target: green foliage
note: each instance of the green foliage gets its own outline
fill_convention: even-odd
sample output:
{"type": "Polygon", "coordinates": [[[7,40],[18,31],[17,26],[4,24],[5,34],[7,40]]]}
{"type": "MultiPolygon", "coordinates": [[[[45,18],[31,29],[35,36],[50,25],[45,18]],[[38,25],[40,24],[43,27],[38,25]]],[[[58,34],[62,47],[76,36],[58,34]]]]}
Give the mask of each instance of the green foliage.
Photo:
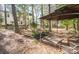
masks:
{"type": "Polygon", "coordinates": [[[1,16],[0,18],[0,23],[4,22],[3,21],[3,18],[1,16]]]}
{"type": "Polygon", "coordinates": [[[1,25],[3,21],[3,18],[1,14],[0,17],[0,28],[1,26],[1,25]]]}
{"type": "Polygon", "coordinates": [[[28,8],[26,4],[21,4],[17,5],[21,11],[27,11],[28,8]]]}
{"type": "Polygon", "coordinates": [[[35,36],[39,34],[39,32],[33,31],[32,34],[32,36],[35,36]]]}
{"type": "Polygon", "coordinates": [[[17,5],[18,7],[17,6],[18,15],[19,19],[22,15],[23,17],[23,19],[26,20],[26,17],[28,13],[28,6],[25,4],[21,4],[17,5]]]}
{"type": "Polygon", "coordinates": [[[72,26],[73,24],[73,20],[66,19],[62,21],[61,22],[61,26],[64,27],[68,25],[68,26],[72,26]]]}
{"type": "Polygon", "coordinates": [[[31,22],[31,27],[34,29],[36,29],[38,25],[37,23],[33,22],[32,24],[31,22]]]}
{"type": "Polygon", "coordinates": [[[49,27],[48,22],[48,20],[44,20],[44,24],[45,23],[44,25],[47,29],[49,27]]]}
{"type": "Polygon", "coordinates": [[[47,31],[43,31],[41,32],[37,31],[33,31],[32,34],[33,37],[39,40],[39,39],[44,37],[48,35],[50,33],[47,31]]]}

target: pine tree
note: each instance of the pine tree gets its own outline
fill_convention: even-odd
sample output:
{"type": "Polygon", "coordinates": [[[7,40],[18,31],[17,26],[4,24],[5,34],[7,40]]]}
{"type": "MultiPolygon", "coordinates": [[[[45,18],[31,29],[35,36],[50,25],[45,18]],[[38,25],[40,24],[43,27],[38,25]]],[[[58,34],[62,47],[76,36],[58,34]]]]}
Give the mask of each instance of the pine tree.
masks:
{"type": "Polygon", "coordinates": [[[4,11],[5,17],[5,29],[7,29],[7,13],[6,8],[6,4],[4,5],[5,13],[4,11]]]}
{"type": "Polygon", "coordinates": [[[12,11],[14,22],[15,28],[15,32],[18,33],[19,33],[19,29],[18,22],[16,14],[16,8],[14,4],[10,5],[12,6],[12,11]]]}

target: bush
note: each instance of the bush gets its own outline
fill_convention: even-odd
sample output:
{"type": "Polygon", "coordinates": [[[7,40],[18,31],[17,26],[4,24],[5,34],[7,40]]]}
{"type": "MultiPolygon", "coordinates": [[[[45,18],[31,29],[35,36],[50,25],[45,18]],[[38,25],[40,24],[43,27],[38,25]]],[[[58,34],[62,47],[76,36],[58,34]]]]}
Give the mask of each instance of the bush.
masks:
{"type": "Polygon", "coordinates": [[[40,33],[38,32],[33,31],[32,34],[32,36],[35,36],[40,33]]]}
{"type": "Polygon", "coordinates": [[[32,32],[32,36],[37,39],[39,40],[39,39],[44,37],[48,35],[49,32],[47,31],[41,33],[39,32],[34,32],[36,31],[32,32]],[[40,37],[40,35],[41,35],[41,36],[40,37]]]}
{"type": "Polygon", "coordinates": [[[31,24],[32,28],[35,28],[33,29],[37,28],[38,24],[34,22],[32,23],[31,24]]]}

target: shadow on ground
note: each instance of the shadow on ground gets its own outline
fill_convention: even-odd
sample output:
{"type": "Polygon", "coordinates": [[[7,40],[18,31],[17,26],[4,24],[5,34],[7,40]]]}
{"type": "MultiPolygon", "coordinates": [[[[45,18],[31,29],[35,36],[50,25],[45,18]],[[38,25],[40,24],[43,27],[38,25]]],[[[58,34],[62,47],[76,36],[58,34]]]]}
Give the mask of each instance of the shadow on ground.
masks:
{"type": "Polygon", "coordinates": [[[9,54],[8,50],[7,52],[6,50],[3,46],[0,45],[0,54],[9,54]]]}
{"type": "MultiPolygon", "coordinates": [[[[0,43],[0,54],[8,54],[10,52],[6,51],[6,50],[0,43]]],[[[0,34],[0,41],[4,39],[5,35],[1,33],[0,34]]]]}

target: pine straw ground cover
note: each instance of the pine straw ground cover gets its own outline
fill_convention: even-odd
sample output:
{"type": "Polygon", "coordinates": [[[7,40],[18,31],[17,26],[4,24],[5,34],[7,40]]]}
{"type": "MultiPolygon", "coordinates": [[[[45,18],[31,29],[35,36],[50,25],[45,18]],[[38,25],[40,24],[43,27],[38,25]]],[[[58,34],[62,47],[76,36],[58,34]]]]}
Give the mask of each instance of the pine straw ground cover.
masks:
{"type": "Polygon", "coordinates": [[[7,30],[4,29],[0,30],[0,52],[1,54],[5,53],[14,54],[25,54],[23,53],[28,54],[48,54],[46,53],[51,54],[52,53],[56,54],[63,53],[63,51],[60,52],[59,49],[57,49],[53,47],[42,43],[37,41],[37,40],[24,37],[24,36],[16,33],[10,30],[7,30]]]}

